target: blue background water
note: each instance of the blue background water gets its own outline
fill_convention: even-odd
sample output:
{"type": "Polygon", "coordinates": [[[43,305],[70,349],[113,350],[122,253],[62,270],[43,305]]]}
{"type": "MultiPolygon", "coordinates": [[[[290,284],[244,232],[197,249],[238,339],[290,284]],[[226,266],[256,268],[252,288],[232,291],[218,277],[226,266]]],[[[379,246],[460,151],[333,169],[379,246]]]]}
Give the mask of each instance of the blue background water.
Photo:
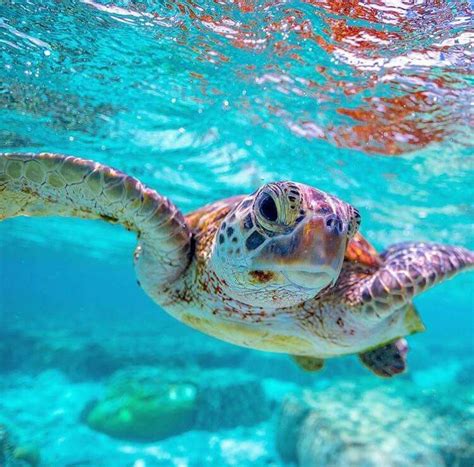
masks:
{"type": "MultiPolygon", "coordinates": [[[[257,2],[115,2],[85,0],[65,2],[1,2],[0,7],[0,147],[2,151],[48,151],[83,156],[120,168],[167,195],[185,212],[217,199],[250,191],[265,181],[288,179],[305,182],[335,194],[359,208],[363,219],[362,232],[379,250],[399,240],[429,240],[473,247],[473,154],[468,132],[472,121],[472,79],[467,72],[472,62],[472,38],[467,34],[471,11],[468,2],[361,2],[357,1],[257,2]]],[[[58,367],[71,377],[75,376],[58,357],[37,358],[54,341],[60,348],[81,348],[85,341],[110,343],[126,368],[126,356],[136,362],[162,353],[162,361],[176,353],[184,361],[195,358],[193,348],[206,348],[211,353],[232,355],[234,348],[197,333],[170,319],[136,287],[131,258],[135,242],[133,235],[105,223],[65,219],[15,219],[0,223],[0,333],[33,335],[43,343],[17,352],[2,353],[4,401],[25,399],[23,408],[0,401],[0,416],[34,438],[54,465],[76,462],[77,438],[64,448],[39,420],[45,412],[37,411],[47,399],[41,388],[56,386],[60,394],[68,384],[55,373],[40,373],[58,367]],[[21,378],[41,374],[27,384],[21,378]],[[21,393],[25,384],[32,392],[21,393]]],[[[439,286],[415,300],[429,332],[411,338],[410,373],[400,379],[402,391],[416,384],[433,392],[472,371],[474,316],[473,277],[466,274],[439,286]]],[[[239,364],[260,379],[269,378],[285,382],[307,387],[346,378],[364,387],[368,374],[351,358],[329,363],[329,372],[308,376],[289,371],[286,356],[268,356],[251,350],[238,350],[234,361],[227,362],[230,377],[239,364]]],[[[162,445],[167,454],[148,462],[176,463],[181,455],[175,446],[184,446],[193,462],[232,462],[205,445],[212,439],[177,438],[162,445]]],[[[271,421],[261,430],[230,434],[228,439],[260,441],[276,466],[283,461],[274,453],[271,421]]],[[[101,444],[107,457],[103,465],[130,465],[135,456],[101,444]]],[[[235,462],[266,463],[265,456],[249,458],[244,444],[235,462]]],[[[75,431],[77,420],[62,430],[75,431]]],[[[87,382],[87,367],[79,380],[87,382]]]]}

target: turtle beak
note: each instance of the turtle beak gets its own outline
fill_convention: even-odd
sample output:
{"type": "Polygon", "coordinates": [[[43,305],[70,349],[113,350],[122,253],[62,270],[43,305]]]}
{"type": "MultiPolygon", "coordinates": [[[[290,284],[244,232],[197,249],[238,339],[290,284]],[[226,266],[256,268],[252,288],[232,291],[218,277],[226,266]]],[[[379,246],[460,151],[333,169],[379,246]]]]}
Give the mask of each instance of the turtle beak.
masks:
{"type": "Polygon", "coordinates": [[[339,275],[342,265],[347,242],[347,232],[342,221],[335,214],[327,217],[313,216],[301,225],[290,235],[284,235],[277,237],[266,245],[261,252],[257,260],[259,269],[277,269],[286,277],[288,281],[299,287],[319,290],[335,282],[339,275]]]}

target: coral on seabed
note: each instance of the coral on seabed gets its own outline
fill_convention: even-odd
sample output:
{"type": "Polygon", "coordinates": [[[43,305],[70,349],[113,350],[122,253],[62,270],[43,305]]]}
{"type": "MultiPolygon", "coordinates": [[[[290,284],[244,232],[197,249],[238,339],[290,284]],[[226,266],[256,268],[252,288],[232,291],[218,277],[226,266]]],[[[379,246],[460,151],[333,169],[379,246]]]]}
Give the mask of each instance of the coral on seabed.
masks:
{"type": "Polygon", "coordinates": [[[156,383],[153,388],[147,387],[142,387],[132,382],[127,386],[122,386],[120,392],[115,388],[103,399],[91,405],[84,415],[85,422],[92,428],[118,438],[147,441],[155,440],[178,434],[189,429],[193,426],[196,409],[196,388],[193,384],[181,383],[156,383]]]}
{"type": "Polygon", "coordinates": [[[153,367],[137,367],[118,372],[111,380],[106,395],[103,399],[89,403],[84,410],[82,419],[92,429],[103,432],[113,437],[132,440],[151,441],[162,439],[193,429],[214,430],[231,427],[255,425],[270,416],[270,407],[260,383],[257,379],[244,372],[219,370],[189,370],[185,371],[160,369],[153,367]]]}
{"type": "Polygon", "coordinates": [[[294,463],[301,467],[319,466],[335,467],[353,465],[399,467],[410,465],[428,465],[432,467],[443,467],[448,465],[471,466],[474,461],[474,452],[467,441],[474,434],[474,426],[468,415],[473,408],[467,393],[457,394],[460,399],[459,408],[449,401],[453,391],[461,390],[458,385],[433,394],[419,393],[419,387],[409,391],[406,385],[394,384],[369,388],[347,383],[340,383],[321,391],[307,391],[301,394],[288,396],[282,404],[277,425],[276,442],[278,452],[284,461],[294,463]]]}
{"type": "Polygon", "coordinates": [[[40,463],[40,454],[36,446],[27,444],[18,444],[16,439],[11,434],[5,425],[0,423],[0,467],[37,467],[40,463]]]}
{"type": "Polygon", "coordinates": [[[100,328],[86,333],[57,332],[39,329],[2,329],[2,337],[0,341],[0,374],[19,371],[34,374],[54,368],[60,370],[73,382],[106,380],[120,369],[135,365],[185,367],[199,366],[203,368],[230,367],[236,365],[244,359],[246,352],[239,347],[219,342],[210,342],[196,332],[180,340],[178,349],[175,337],[163,336],[156,340],[156,335],[159,331],[152,328],[149,335],[136,337],[134,329],[123,332],[128,327],[121,325],[120,329],[110,329],[110,322],[102,326],[99,317],[94,324],[100,328]],[[102,336],[105,327],[112,338],[102,336]]]}
{"type": "Polygon", "coordinates": [[[202,371],[196,381],[199,388],[198,411],[196,419],[196,429],[215,431],[238,426],[250,426],[255,425],[270,417],[271,413],[270,406],[260,380],[256,377],[242,370],[228,369],[202,371]]]}

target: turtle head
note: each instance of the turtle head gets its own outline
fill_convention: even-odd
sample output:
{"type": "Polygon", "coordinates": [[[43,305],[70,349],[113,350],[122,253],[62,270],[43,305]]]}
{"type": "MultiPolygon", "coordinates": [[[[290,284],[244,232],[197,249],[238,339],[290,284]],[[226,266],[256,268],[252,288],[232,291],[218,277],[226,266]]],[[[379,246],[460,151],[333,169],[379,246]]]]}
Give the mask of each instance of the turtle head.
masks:
{"type": "Polygon", "coordinates": [[[360,216],[356,209],[335,197],[306,185],[290,182],[278,182],[265,185],[251,195],[243,199],[225,218],[217,231],[213,247],[210,264],[226,293],[232,298],[251,305],[273,308],[292,306],[314,297],[323,289],[335,282],[339,275],[348,241],[356,232],[360,223],[360,216]]]}

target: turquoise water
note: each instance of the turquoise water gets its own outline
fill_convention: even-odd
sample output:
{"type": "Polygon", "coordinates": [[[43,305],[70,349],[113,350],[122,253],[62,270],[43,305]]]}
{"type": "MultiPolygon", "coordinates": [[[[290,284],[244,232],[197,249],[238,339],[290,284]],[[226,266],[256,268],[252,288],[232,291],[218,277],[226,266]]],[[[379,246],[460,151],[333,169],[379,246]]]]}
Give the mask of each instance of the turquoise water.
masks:
{"type": "MultiPolygon", "coordinates": [[[[362,233],[381,251],[392,243],[406,240],[446,242],[474,249],[472,118],[472,61],[471,4],[463,1],[322,1],[148,2],[75,1],[0,1],[0,151],[60,152],[97,160],[133,175],[173,200],[184,213],[220,198],[253,191],[264,182],[286,179],[307,183],[334,194],[356,206],[362,215],[362,233]]],[[[169,317],[137,288],[132,263],[134,235],[102,222],[54,218],[16,218],[0,223],[0,423],[9,430],[9,445],[40,453],[42,465],[65,466],[338,465],[472,465],[474,461],[473,349],[474,311],[473,274],[463,274],[415,299],[428,331],[410,338],[409,372],[390,381],[376,379],[351,356],[329,361],[322,373],[304,373],[287,357],[235,347],[195,332],[169,317]],[[159,412],[166,406],[162,394],[200,394],[197,421],[151,441],[129,433],[110,437],[85,423],[92,403],[114,389],[126,401],[132,385],[157,403],[161,423],[169,427],[182,415],[159,412]]],[[[0,428],[0,465],[28,465],[4,446],[0,428]]],[[[114,408],[126,418],[131,415],[114,399],[114,408]]],[[[158,422],[147,420],[144,430],[158,422]]]]}

